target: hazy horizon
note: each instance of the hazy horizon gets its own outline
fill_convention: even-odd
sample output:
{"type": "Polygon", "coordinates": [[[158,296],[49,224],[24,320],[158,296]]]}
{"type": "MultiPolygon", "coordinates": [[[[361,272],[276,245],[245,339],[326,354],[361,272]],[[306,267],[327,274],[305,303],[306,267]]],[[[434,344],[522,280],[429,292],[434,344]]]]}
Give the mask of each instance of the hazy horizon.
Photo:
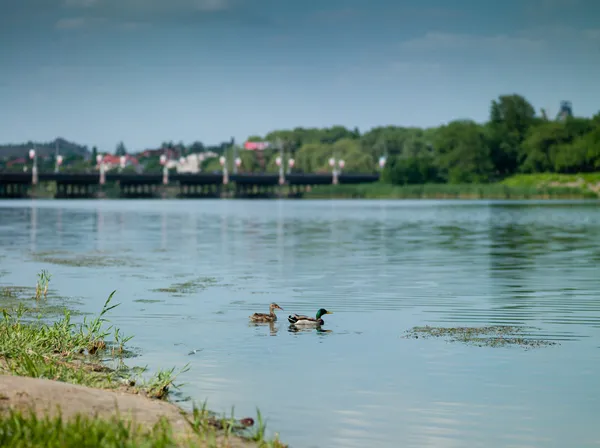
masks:
{"type": "Polygon", "coordinates": [[[367,6],[357,0],[329,0],[313,5],[292,0],[282,3],[271,0],[148,0],[140,7],[140,0],[24,0],[4,8],[0,18],[0,39],[10,44],[0,46],[0,95],[4,106],[0,129],[0,143],[47,142],[59,137],[111,153],[120,140],[132,151],[155,147],[167,140],[216,144],[234,137],[240,143],[253,134],[263,135],[274,129],[341,125],[362,130],[385,125],[430,127],[461,118],[486,121],[491,100],[501,95],[515,93],[525,96],[539,112],[543,107],[553,119],[562,100],[572,101],[575,116],[592,116],[600,110],[600,94],[596,79],[600,66],[600,3],[590,0],[511,0],[498,4],[461,0],[451,4],[437,0],[397,2],[374,0],[367,6]]]}

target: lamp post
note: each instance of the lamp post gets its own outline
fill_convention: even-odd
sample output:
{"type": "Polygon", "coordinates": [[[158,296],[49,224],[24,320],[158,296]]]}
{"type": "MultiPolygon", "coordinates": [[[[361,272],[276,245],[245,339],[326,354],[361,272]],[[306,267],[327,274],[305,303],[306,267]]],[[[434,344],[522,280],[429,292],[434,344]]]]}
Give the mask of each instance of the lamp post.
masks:
{"type": "Polygon", "coordinates": [[[169,175],[167,163],[167,157],[165,154],[161,154],[160,159],[160,163],[163,167],[163,185],[167,185],[169,182],[169,175]]]}
{"type": "Polygon", "coordinates": [[[275,160],[276,165],[279,167],[279,185],[283,185],[285,181],[284,175],[284,171],[283,159],[281,156],[277,156],[275,160]]]}
{"type": "Polygon", "coordinates": [[[38,181],[37,164],[37,157],[36,150],[34,149],[30,149],[29,153],[29,157],[32,161],[32,183],[33,185],[37,185],[38,181]]]}
{"type": "Polygon", "coordinates": [[[336,166],[336,159],[332,157],[332,158],[329,159],[329,165],[331,166],[332,170],[332,182],[335,186],[338,182],[338,180],[336,166]]]}
{"type": "Polygon", "coordinates": [[[96,160],[99,167],[100,180],[99,181],[100,185],[104,185],[105,183],[105,171],[104,156],[100,154],[96,155],[96,160]]]}
{"type": "Polygon", "coordinates": [[[122,155],[124,156],[120,156],[119,163],[119,172],[122,172],[126,165],[126,156],[122,155]]]}
{"type": "Polygon", "coordinates": [[[59,167],[62,163],[62,156],[59,155],[59,151],[58,138],[55,143],[55,173],[58,173],[59,171],[59,167]]]}
{"type": "Polygon", "coordinates": [[[382,171],[386,163],[386,158],[387,157],[383,156],[379,158],[379,166],[382,171]]]}
{"type": "Polygon", "coordinates": [[[291,157],[288,161],[288,169],[287,174],[290,174],[293,167],[295,163],[295,160],[292,158],[291,157]]]}
{"type": "Polygon", "coordinates": [[[340,175],[345,165],[345,161],[343,160],[339,160],[338,164],[339,168],[339,173],[340,175]]]}
{"type": "Polygon", "coordinates": [[[223,183],[224,185],[228,184],[229,179],[228,176],[228,171],[226,162],[227,162],[226,158],[225,156],[221,156],[219,159],[219,161],[221,165],[223,168],[223,183]]]}
{"type": "MultiPolygon", "coordinates": [[[[234,175],[238,173],[238,169],[241,165],[241,160],[239,156],[238,158],[238,146],[234,144],[233,146],[232,144],[234,162],[233,171],[234,175]]],[[[233,137],[232,140],[233,142],[233,137]]]]}

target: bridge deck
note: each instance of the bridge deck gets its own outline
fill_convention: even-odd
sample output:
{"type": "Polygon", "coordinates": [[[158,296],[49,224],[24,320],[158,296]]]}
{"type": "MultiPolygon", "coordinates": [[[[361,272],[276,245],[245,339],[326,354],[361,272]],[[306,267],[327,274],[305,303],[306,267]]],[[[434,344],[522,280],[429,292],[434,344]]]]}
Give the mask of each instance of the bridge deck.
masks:
{"type": "MultiPolygon", "coordinates": [[[[86,173],[63,173],[43,172],[38,174],[38,181],[53,181],[61,184],[82,185],[94,185],[99,183],[100,177],[98,172],[86,173]]],[[[160,185],[164,179],[162,173],[106,173],[105,178],[106,182],[114,182],[118,181],[123,185],[160,185]]],[[[169,182],[184,185],[215,185],[222,184],[223,178],[222,174],[208,173],[199,173],[195,174],[183,173],[174,173],[169,175],[169,182]]],[[[244,173],[242,174],[231,174],[229,178],[230,182],[240,185],[269,186],[275,186],[279,184],[279,175],[270,173],[250,174],[244,173]]],[[[321,185],[332,184],[333,180],[332,174],[313,174],[293,173],[285,176],[286,183],[290,185],[321,185]]],[[[372,183],[379,180],[379,174],[342,174],[337,178],[340,184],[372,183]]],[[[31,173],[21,172],[17,173],[7,172],[0,172],[0,184],[31,184],[32,178],[31,173]]]]}
{"type": "Polygon", "coordinates": [[[274,186],[279,184],[279,174],[247,174],[233,174],[229,176],[229,180],[239,185],[245,185],[268,186],[274,186]]]}
{"type": "Polygon", "coordinates": [[[223,183],[223,177],[221,174],[209,173],[199,173],[195,174],[189,173],[177,173],[169,175],[169,181],[179,182],[180,185],[219,185],[223,183]]]}
{"type": "Polygon", "coordinates": [[[119,181],[123,185],[157,185],[162,183],[163,179],[162,173],[144,173],[140,174],[134,173],[106,173],[105,178],[106,182],[119,181]]]}
{"type": "MultiPolygon", "coordinates": [[[[38,174],[38,181],[54,181],[58,183],[64,184],[79,185],[93,185],[99,183],[99,177],[98,173],[53,173],[43,172],[38,174]]],[[[31,182],[31,174],[28,174],[29,179],[31,182]]]]}

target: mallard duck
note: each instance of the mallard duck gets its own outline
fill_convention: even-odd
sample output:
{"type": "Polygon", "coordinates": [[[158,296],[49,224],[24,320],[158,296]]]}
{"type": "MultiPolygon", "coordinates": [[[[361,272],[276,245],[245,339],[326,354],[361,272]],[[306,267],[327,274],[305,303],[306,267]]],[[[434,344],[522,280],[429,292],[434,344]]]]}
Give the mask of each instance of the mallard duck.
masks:
{"type": "Polygon", "coordinates": [[[271,303],[269,308],[270,310],[269,314],[261,313],[255,313],[248,318],[253,322],[273,322],[277,320],[277,317],[274,311],[275,309],[284,310],[280,306],[275,303],[271,303]]]}
{"type": "Polygon", "coordinates": [[[324,324],[324,320],[322,318],[323,315],[330,314],[334,314],[321,307],[316,314],[316,318],[309,317],[309,316],[294,314],[288,316],[288,320],[292,325],[299,326],[319,326],[324,324]]]}

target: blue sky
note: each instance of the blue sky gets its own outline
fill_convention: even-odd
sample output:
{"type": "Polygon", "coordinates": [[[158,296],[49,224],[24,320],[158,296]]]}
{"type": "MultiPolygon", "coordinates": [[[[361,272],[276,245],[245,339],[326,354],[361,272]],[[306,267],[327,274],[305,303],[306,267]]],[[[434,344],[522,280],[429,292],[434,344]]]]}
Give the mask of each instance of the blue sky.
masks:
{"type": "Polygon", "coordinates": [[[600,111],[600,90],[597,81],[600,70],[600,0],[506,0],[499,2],[476,0],[368,0],[20,0],[0,8],[0,96],[1,100],[0,142],[49,141],[58,136],[112,152],[120,139],[131,150],[157,146],[164,140],[215,143],[234,137],[239,143],[252,134],[262,135],[273,129],[335,125],[356,126],[362,131],[377,125],[434,126],[462,117],[486,121],[491,100],[501,94],[522,93],[538,110],[543,107],[554,116],[561,100],[572,100],[575,114],[589,116],[600,111]]]}

